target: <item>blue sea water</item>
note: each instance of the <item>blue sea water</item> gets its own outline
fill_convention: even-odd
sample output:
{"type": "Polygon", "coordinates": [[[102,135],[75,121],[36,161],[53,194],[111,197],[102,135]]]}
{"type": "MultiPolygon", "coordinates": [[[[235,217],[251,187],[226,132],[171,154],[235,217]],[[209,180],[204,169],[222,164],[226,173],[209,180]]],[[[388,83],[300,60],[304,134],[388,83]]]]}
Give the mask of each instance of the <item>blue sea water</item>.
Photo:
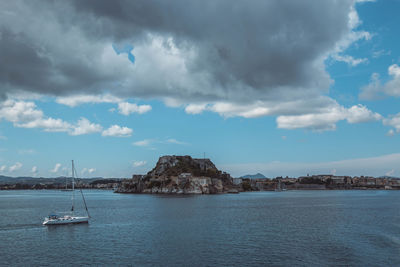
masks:
{"type": "MultiPolygon", "coordinates": [[[[88,190],[84,192],[92,218],[89,224],[46,227],[40,224],[50,211],[65,211],[71,208],[70,192],[44,191],[0,191],[0,266],[47,266],[70,265],[121,266],[314,266],[400,266],[400,191],[306,191],[262,192],[218,195],[178,196],[116,194],[109,191],[88,190]]],[[[82,202],[78,197],[76,209],[84,214],[82,202]]]]}

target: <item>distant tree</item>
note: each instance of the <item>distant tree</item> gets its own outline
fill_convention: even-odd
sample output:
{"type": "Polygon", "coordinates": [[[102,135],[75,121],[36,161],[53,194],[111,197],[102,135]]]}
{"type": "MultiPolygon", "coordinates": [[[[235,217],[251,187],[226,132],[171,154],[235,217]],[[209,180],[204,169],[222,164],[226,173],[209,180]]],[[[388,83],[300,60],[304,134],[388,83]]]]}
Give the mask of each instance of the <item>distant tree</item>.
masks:
{"type": "Polygon", "coordinates": [[[324,182],[320,179],[312,177],[305,177],[303,178],[299,181],[301,185],[302,184],[324,184],[324,182]]]}
{"type": "Polygon", "coordinates": [[[251,191],[252,189],[250,182],[251,181],[243,181],[242,183],[242,187],[244,191],[251,191]]]}

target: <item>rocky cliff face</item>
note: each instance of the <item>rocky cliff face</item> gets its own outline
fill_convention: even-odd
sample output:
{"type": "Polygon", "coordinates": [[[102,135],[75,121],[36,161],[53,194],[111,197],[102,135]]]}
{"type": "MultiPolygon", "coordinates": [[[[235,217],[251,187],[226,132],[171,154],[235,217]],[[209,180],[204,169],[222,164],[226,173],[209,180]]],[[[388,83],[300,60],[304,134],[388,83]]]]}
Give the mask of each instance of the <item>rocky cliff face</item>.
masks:
{"type": "Polygon", "coordinates": [[[144,176],[138,175],[134,175],[132,179],[121,184],[116,191],[119,193],[154,193],[177,194],[213,194],[226,192],[232,188],[232,180],[230,175],[217,169],[210,159],[194,159],[189,156],[161,156],[155,167],[144,176]]]}

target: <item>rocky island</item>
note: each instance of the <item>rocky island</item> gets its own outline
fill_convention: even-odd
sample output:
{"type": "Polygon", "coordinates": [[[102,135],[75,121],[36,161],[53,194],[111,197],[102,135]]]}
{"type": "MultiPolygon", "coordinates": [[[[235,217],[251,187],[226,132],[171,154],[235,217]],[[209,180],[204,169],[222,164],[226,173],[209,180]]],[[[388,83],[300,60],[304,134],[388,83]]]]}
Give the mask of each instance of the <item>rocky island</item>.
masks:
{"type": "Polygon", "coordinates": [[[160,157],[155,167],[145,175],[133,175],[132,179],[127,180],[121,183],[115,192],[118,193],[150,193],[173,194],[213,194],[231,192],[235,191],[230,174],[218,170],[210,159],[196,159],[189,156],[164,156],[160,157]]]}

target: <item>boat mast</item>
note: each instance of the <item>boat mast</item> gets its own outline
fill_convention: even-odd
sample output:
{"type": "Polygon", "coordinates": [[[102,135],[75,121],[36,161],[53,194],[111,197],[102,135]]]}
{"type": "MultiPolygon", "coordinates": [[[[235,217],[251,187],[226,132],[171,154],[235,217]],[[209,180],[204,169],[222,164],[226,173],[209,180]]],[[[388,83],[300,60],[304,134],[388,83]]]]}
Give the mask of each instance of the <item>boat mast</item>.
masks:
{"type": "Polygon", "coordinates": [[[88,217],[89,218],[90,218],[90,214],[89,214],[85,199],[81,188],[80,190],[82,197],[82,198],[84,202],[85,207],[88,217]]]}
{"type": "MultiPolygon", "coordinates": [[[[82,188],[80,188],[80,192],[84,203],[85,207],[88,217],[89,219],[90,217],[90,216],[87,206],[85,198],[82,191],[82,188]]],[[[76,178],[78,178],[76,170],[74,166],[74,162],[72,159],[72,165],[73,171],[75,174],[74,176],[73,174],[73,178],[74,180],[76,174],[76,178]]]]}
{"type": "Polygon", "coordinates": [[[74,210],[74,174],[75,170],[74,166],[74,162],[72,159],[72,206],[71,211],[73,216],[74,210]]]}

